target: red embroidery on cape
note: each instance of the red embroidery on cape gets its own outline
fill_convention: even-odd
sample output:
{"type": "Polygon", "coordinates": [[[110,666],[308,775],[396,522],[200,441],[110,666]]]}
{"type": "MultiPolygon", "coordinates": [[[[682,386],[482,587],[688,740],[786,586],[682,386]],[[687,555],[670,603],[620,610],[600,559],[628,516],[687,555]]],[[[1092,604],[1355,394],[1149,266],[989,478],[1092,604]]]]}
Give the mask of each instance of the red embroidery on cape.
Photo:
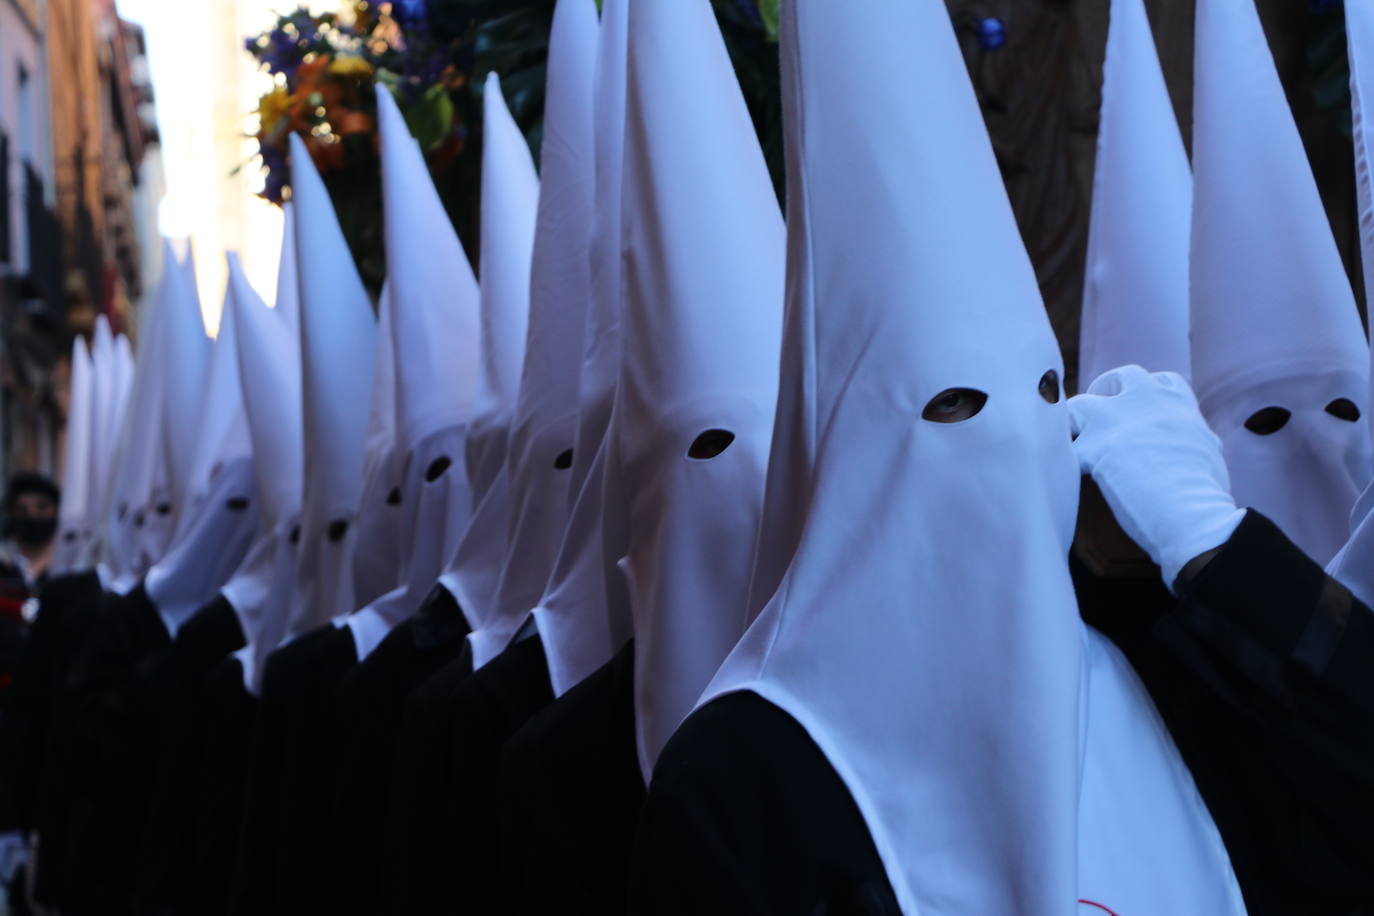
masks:
{"type": "Polygon", "coordinates": [[[1106,906],[1097,902],[1085,899],[1080,899],[1076,902],[1083,904],[1099,909],[1110,916],[1118,916],[1120,915],[1106,906]]]}

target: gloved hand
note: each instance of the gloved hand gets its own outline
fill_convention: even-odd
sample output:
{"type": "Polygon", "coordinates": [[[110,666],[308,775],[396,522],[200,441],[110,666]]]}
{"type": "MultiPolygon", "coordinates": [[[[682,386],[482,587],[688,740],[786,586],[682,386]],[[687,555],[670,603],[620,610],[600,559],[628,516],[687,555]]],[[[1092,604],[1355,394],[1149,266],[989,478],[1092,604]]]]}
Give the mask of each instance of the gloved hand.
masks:
{"type": "Polygon", "coordinates": [[[28,847],[26,839],[20,830],[0,832],[0,883],[7,887],[13,884],[16,874],[28,861],[28,847]]]}
{"type": "Polygon", "coordinates": [[[1220,441],[1207,425],[1187,382],[1174,372],[1150,373],[1138,366],[1126,366],[1103,373],[1090,385],[1087,393],[1068,399],[1075,449],[1081,470],[1094,479],[1123,530],[1161,567],[1165,584],[1172,589],[1182,567],[1193,558],[1226,542],[1245,515],[1232,498],[1220,441]]]}

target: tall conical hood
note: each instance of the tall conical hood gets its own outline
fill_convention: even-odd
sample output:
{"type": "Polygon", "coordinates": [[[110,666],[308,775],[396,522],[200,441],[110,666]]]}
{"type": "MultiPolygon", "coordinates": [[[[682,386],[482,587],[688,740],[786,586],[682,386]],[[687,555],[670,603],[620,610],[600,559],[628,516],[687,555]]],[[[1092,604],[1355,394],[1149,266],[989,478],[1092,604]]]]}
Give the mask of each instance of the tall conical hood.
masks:
{"type": "Polygon", "coordinates": [[[506,441],[520,386],[529,316],[530,270],[540,184],[527,143],[507,108],[498,80],[493,74],[484,85],[482,182],[481,187],[481,371],[467,443],[468,473],[475,500],[480,500],[505,458],[506,441]]]}
{"type": "MultiPolygon", "coordinates": [[[[1366,296],[1374,289],[1374,7],[1367,3],[1353,3],[1346,6],[1345,12],[1352,104],[1352,131],[1354,143],[1358,218],[1366,296]]],[[[1351,511],[1351,537],[1327,566],[1328,572],[1348,587],[1362,601],[1374,607],[1374,482],[1370,482],[1351,511]]],[[[1374,434],[1374,424],[1367,424],[1374,434]]],[[[1374,405],[1373,396],[1368,404],[1374,405]]]]}
{"type": "Polygon", "coordinates": [[[554,691],[560,695],[607,660],[631,634],[621,574],[614,565],[624,550],[623,524],[607,531],[607,500],[616,507],[611,517],[620,519],[621,490],[605,490],[606,436],[621,359],[621,194],[624,135],[629,0],[604,0],[594,72],[593,107],[595,174],[591,248],[591,296],[586,310],[579,388],[579,410],[569,489],[574,498],[557,556],[543,597],[535,613],[542,634],[556,643],[556,650],[547,652],[554,691]],[[612,612],[608,594],[616,598],[612,612]]]}
{"type": "MultiPolygon", "coordinates": [[[[176,533],[168,553],[149,570],[144,582],[147,594],[172,634],[225,584],[246,555],[258,526],[260,503],[255,487],[255,472],[239,377],[237,333],[230,299],[234,290],[230,283],[209,362],[185,507],[179,514],[176,533]]],[[[229,256],[230,274],[238,269],[236,257],[229,256]]]]}
{"type": "Polygon", "coordinates": [[[395,376],[401,539],[400,587],[373,601],[348,620],[359,658],[365,658],[390,629],[416,611],[452,555],[470,514],[471,500],[462,459],[465,427],[473,405],[479,364],[479,293],[469,262],[430,179],[425,161],[388,89],[376,86],[380,126],[389,296],[388,307],[395,376]]]}
{"type": "Polygon", "coordinates": [[[628,497],[629,549],[623,564],[628,584],[635,632],[635,696],[639,754],[646,781],[661,750],[743,631],[750,562],[758,526],[777,390],[784,284],[785,228],[755,131],[709,2],[643,3],[631,7],[622,228],[625,245],[624,358],[611,429],[616,458],[628,497]]]}
{"type": "MultiPolygon", "coordinates": [[[[93,405],[88,516],[86,526],[90,533],[86,547],[91,547],[105,514],[110,496],[109,487],[116,443],[116,403],[118,382],[114,340],[107,317],[102,314],[97,317],[91,343],[91,365],[93,405]]],[[[88,555],[83,557],[82,565],[90,565],[88,555]]]]}
{"type": "Polygon", "coordinates": [[[531,262],[539,186],[528,145],[510,114],[496,80],[489,80],[484,89],[484,106],[481,243],[482,355],[477,398],[465,441],[465,461],[474,512],[441,581],[455,597],[471,624],[479,623],[492,605],[507,550],[509,527],[509,493],[505,467],[510,426],[518,394],[528,325],[531,262]]]}
{"type": "Polygon", "coordinates": [[[382,155],[383,192],[388,276],[393,298],[392,332],[396,353],[397,432],[407,451],[435,431],[465,423],[471,415],[478,375],[480,293],[470,263],[435,189],[423,157],[388,89],[379,84],[376,88],[382,155]]]}
{"type": "Polygon", "coordinates": [[[291,135],[295,243],[300,290],[300,326],[303,401],[305,481],[297,604],[287,634],[295,636],[334,616],[353,609],[351,566],[356,521],[363,485],[363,455],[368,417],[359,406],[369,403],[372,385],[376,323],[368,296],[355,267],[326,190],[301,139],[291,135]]]}
{"type": "Polygon", "coordinates": [[[1199,0],[1197,6],[1193,161],[1195,180],[1191,257],[1193,382],[1204,414],[1222,440],[1236,502],[1267,514],[1319,563],[1329,560],[1348,535],[1347,517],[1358,493],[1370,481],[1371,448],[1363,414],[1367,412],[1369,361],[1353,296],[1309,165],[1252,0],[1199,0]]]}
{"type": "MultiPolygon", "coordinates": [[[[231,282],[226,287],[224,300],[221,307],[218,330],[211,348],[200,407],[199,421],[196,431],[189,490],[191,511],[195,512],[210,487],[215,471],[233,459],[253,454],[245,417],[238,365],[238,346],[231,298],[234,289],[231,282]]],[[[226,256],[228,263],[228,277],[241,270],[236,255],[230,253],[226,256]]]]}
{"type": "Polygon", "coordinates": [[[1104,73],[1080,338],[1079,387],[1083,391],[1101,373],[1121,365],[1138,364],[1152,371],[1173,371],[1189,376],[1189,295],[1188,276],[1192,191],[1191,171],[1152,37],[1143,0],[1112,0],[1104,73]]]}
{"type": "Polygon", "coordinates": [[[119,438],[121,434],[129,406],[131,393],[135,377],[136,367],[132,349],[127,335],[121,334],[114,338],[114,403],[112,409],[113,422],[114,450],[118,451],[119,438]]]}
{"type": "Polygon", "coordinates": [[[249,284],[236,259],[231,259],[229,279],[231,312],[237,333],[239,374],[248,428],[253,446],[260,517],[256,541],[221,593],[235,610],[245,636],[246,645],[238,654],[247,687],[255,693],[260,689],[262,669],[267,654],[278,645],[283,635],[294,596],[298,538],[293,537],[300,523],[304,475],[300,351],[296,330],[282,306],[282,293],[294,299],[289,287],[279,287],[279,303],[269,310],[249,284]]]}
{"type": "Polygon", "coordinates": [[[610,417],[622,351],[620,324],[622,306],[621,207],[630,0],[604,0],[599,42],[595,67],[594,123],[595,150],[595,193],[591,248],[591,300],[586,311],[579,391],[581,403],[571,485],[577,491],[589,476],[610,417]]]}
{"type": "Polygon", "coordinates": [[[750,690],[792,715],[826,755],[864,817],[903,913],[1067,914],[1083,899],[1118,912],[1237,913],[1215,830],[1131,669],[1080,624],[1066,559],[1075,523],[1079,476],[1059,381],[1061,361],[945,5],[937,0],[870,0],[861,4],[797,0],[783,4],[781,30],[784,114],[790,184],[788,270],[792,307],[809,315],[810,347],[786,364],[803,377],[813,460],[804,529],[780,586],[719,671],[704,698],[750,690]],[[1123,794],[1148,799],[1158,822],[1110,821],[1123,794]],[[1097,729],[1086,728],[1079,713],[1109,699],[1112,712],[1097,729]]]}
{"type": "Polygon", "coordinates": [[[111,588],[121,595],[129,591],[159,554],[161,545],[155,544],[151,524],[156,499],[166,499],[154,492],[165,477],[165,453],[161,446],[162,399],[161,394],[165,364],[162,354],[162,327],[166,309],[166,277],[177,266],[166,245],[162,280],[145,305],[140,317],[138,358],[130,388],[119,448],[107,562],[112,576],[111,588]]]}
{"type": "Polygon", "coordinates": [[[402,529],[404,510],[401,483],[403,454],[396,433],[396,377],[391,315],[393,311],[391,285],[385,282],[379,298],[371,399],[363,464],[363,484],[352,571],[354,609],[369,603],[398,586],[403,562],[402,529]]]}
{"type": "Polygon", "coordinates": [[[232,319],[236,340],[237,373],[252,452],[260,467],[258,482],[263,519],[271,524],[300,516],[304,479],[301,355],[296,333],[283,311],[268,308],[248,281],[237,257],[229,257],[229,292],[225,316],[232,319]]]}
{"type": "Polygon", "coordinates": [[[84,338],[75,336],[72,345],[65,439],[61,476],[62,497],[52,567],[56,574],[70,572],[75,568],[88,536],[88,515],[90,510],[93,456],[92,451],[95,423],[94,380],[90,355],[84,338]]]}
{"type": "Polygon", "coordinates": [[[289,202],[283,205],[283,237],[280,255],[275,296],[273,307],[278,310],[283,319],[294,334],[299,334],[300,295],[295,242],[295,220],[293,204],[289,202]]]}
{"type": "Polygon", "coordinates": [[[169,249],[163,256],[169,258],[169,267],[164,277],[163,357],[165,361],[163,397],[162,440],[169,474],[170,496],[174,514],[179,519],[190,493],[197,440],[196,433],[203,415],[201,406],[212,341],[206,333],[195,281],[194,257],[188,242],[183,259],[169,249]]]}
{"type": "Polygon", "coordinates": [[[128,519],[127,495],[122,479],[125,452],[128,448],[130,404],[136,368],[128,338],[118,334],[114,340],[112,382],[113,391],[112,416],[112,441],[106,488],[106,500],[97,523],[97,561],[107,586],[111,586],[127,571],[132,540],[128,519]]]}
{"type": "MultiPolygon", "coordinates": [[[[510,489],[509,543],[493,605],[471,637],[475,665],[482,665],[501,650],[540,600],[555,560],[571,500],[570,473],[575,451],[582,335],[590,292],[589,251],[592,227],[594,168],[589,72],[595,52],[597,29],[596,11],[590,0],[558,0],[551,29],[538,209],[532,254],[528,329],[520,387],[508,441],[507,472],[510,489]]],[[[499,88],[494,74],[487,78],[493,93],[499,88]]]]}

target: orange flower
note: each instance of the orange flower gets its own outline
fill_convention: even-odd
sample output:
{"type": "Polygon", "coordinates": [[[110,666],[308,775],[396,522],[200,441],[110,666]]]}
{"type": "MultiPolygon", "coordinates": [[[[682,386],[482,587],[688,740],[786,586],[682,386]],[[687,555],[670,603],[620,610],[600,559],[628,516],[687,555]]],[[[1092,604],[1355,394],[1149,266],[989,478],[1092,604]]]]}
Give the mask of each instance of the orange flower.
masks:
{"type": "Polygon", "coordinates": [[[375,123],[373,117],[367,113],[355,110],[346,110],[335,116],[331,114],[331,122],[336,133],[341,135],[364,134],[371,134],[375,128],[375,123]]]}
{"type": "Polygon", "coordinates": [[[337,136],[331,135],[311,136],[305,139],[305,144],[318,170],[323,173],[335,170],[343,167],[345,156],[344,146],[339,140],[337,136]]]}

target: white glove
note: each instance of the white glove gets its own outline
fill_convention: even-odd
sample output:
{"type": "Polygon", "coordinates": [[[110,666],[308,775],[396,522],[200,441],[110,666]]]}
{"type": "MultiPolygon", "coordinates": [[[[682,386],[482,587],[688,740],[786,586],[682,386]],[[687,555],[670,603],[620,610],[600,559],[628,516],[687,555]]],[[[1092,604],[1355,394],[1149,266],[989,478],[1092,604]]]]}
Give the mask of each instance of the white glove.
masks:
{"type": "Polygon", "coordinates": [[[0,883],[7,887],[11,885],[19,868],[28,862],[28,847],[24,835],[19,831],[7,831],[0,833],[0,883]]]}
{"type": "Polygon", "coordinates": [[[1181,376],[1173,372],[1150,373],[1138,366],[1126,366],[1103,373],[1089,387],[1088,392],[1068,400],[1075,449],[1081,470],[1093,478],[1124,531],[1161,567],[1165,584],[1172,589],[1182,567],[1197,556],[1225,543],[1245,516],[1232,499],[1221,444],[1200,413],[1194,394],[1181,376]]]}

